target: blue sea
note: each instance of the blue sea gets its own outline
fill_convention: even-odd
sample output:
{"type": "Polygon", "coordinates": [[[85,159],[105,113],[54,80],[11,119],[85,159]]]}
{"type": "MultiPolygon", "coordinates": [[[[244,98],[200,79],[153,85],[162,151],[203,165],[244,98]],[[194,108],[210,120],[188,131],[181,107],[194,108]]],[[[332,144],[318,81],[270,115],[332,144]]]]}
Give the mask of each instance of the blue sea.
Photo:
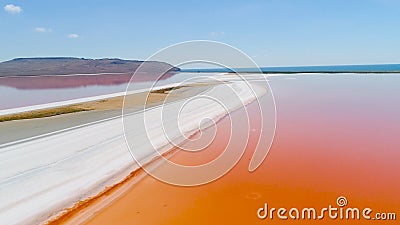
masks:
{"type": "Polygon", "coordinates": [[[219,72],[217,73],[230,72],[252,73],[256,72],[271,73],[400,73],[400,64],[381,64],[377,65],[348,65],[326,66],[310,66],[288,67],[272,67],[250,68],[241,68],[229,69],[223,68],[201,69],[182,69],[181,72],[201,73],[205,72],[206,73],[219,72]]]}

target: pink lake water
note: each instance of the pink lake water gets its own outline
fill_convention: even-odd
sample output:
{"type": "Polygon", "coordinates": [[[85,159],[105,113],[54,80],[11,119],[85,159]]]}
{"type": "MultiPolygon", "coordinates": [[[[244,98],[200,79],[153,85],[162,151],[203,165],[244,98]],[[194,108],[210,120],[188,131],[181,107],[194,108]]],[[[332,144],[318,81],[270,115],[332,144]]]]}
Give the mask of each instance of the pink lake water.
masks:
{"type": "MultiPolygon", "coordinates": [[[[0,77],[0,110],[29,106],[69,100],[95,96],[122,92],[126,91],[127,86],[131,78],[131,74],[103,74],[99,75],[86,75],[64,76],[12,77],[0,77]]],[[[169,74],[156,82],[156,86],[160,86],[184,81],[198,76],[198,74],[182,73],[169,74]]],[[[142,77],[135,80],[135,89],[141,89],[150,88],[156,81],[142,77]]],[[[207,76],[206,73],[201,76],[207,76]]]]}
{"type": "MultiPolygon", "coordinates": [[[[261,122],[258,112],[259,108],[253,103],[247,106],[252,130],[245,153],[236,166],[224,176],[210,183],[194,187],[182,187],[166,184],[149,176],[140,182],[123,196],[97,214],[87,224],[109,224],[116,221],[120,224],[218,224],[396,224],[400,213],[400,137],[400,77],[389,75],[295,75],[269,78],[276,99],[277,113],[277,128],[274,142],[266,159],[256,171],[250,173],[247,169],[255,148],[261,122]],[[345,197],[348,204],[342,208],[372,209],[371,219],[330,219],[326,213],[324,219],[292,219],[282,220],[278,218],[276,212],[273,218],[259,219],[256,212],[267,203],[270,208],[300,209],[310,207],[320,209],[330,206],[340,208],[337,203],[337,197],[345,197]],[[397,220],[375,221],[377,213],[393,213],[397,213],[397,220]]],[[[222,153],[227,143],[232,142],[231,148],[233,152],[242,150],[241,140],[248,135],[243,123],[242,108],[223,119],[217,125],[217,132],[214,141],[201,151],[194,152],[181,150],[170,159],[177,163],[187,165],[197,165],[209,162],[222,153]],[[236,126],[231,127],[231,120],[240,121],[236,126]],[[232,137],[232,130],[236,131],[232,137]]],[[[206,129],[201,134],[206,137],[214,134],[215,129],[206,129]]],[[[262,105],[263,110],[269,111],[268,105],[262,105]]],[[[162,165],[156,170],[163,170],[167,168],[162,165]]],[[[194,176],[188,172],[187,176],[194,176]]]]}

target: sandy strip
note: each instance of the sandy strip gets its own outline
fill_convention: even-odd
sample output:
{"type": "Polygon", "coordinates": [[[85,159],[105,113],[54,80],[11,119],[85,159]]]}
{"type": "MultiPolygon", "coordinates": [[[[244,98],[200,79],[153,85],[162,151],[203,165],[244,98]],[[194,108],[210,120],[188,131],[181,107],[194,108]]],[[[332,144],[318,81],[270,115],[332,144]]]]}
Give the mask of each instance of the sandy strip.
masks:
{"type": "MultiPolygon", "coordinates": [[[[64,101],[38,105],[23,107],[10,109],[0,110],[0,116],[1,116],[20,113],[39,110],[49,109],[53,108],[79,104],[96,101],[101,100],[108,99],[116,97],[121,97],[125,95],[130,95],[140,93],[144,93],[149,91],[149,89],[139,89],[141,90],[137,90],[125,92],[121,92],[104,95],[89,97],[64,101]]],[[[174,84],[171,84],[155,87],[151,89],[155,91],[178,86],[181,84],[177,83],[172,83],[174,84]]]]}
{"type": "MultiPolygon", "coordinates": [[[[110,98],[56,107],[36,110],[0,116],[0,121],[5,119],[5,122],[0,122],[0,130],[8,130],[0,136],[0,148],[5,144],[23,140],[41,135],[82,125],[115,117],[121,116],[122,112],[123,96],[110,98]]],[[[129,109],[131,112],[143,110],[143,102],[146,102],[147,108],[170,102],[190,97],[205,91],[213,85],[212,83],[205,84],[200,83],[174,89],[173,93],[170,93],[169,88],[160,89],[150,93],[146,91],[134,94],[127,95],[126,98],[130,105],[129,109]],[[168,99],[165,98],[168,94],[168,99]]]]}
{"type": "MultiPolygon", "coordinates": [[[[17,109],[13,109],[18,112],[16,113],[8,114],[0,116],[0,122],[4,122],[9,121],[26,119],[41,118],[49,117],[66,114],[88,111],[113,110],[122,110],[123,104],[124,96],[119,96],[119,92],[117,97],[112,97],[108,98],[108,94],[104,99],[104,96],[96,97],[96,100],[88,101],[84,101],[88,99],[84,99],[74,100],[78,103],[68,104],[71,102],[63,102],[57,103],[57,106],[53,107],[50,105],[40,106],[36,106],[31,108],[27,111],[17,109]]],[[[146,107],[148,107],[164,101],[166,96],[169,92],[170,87],[166,88],[161,89],[157,89],[151,92],[145,91],[126,95],[126,99],[130,100],[131,106],[129,107],[137,109],[143,108],[142,102],[146,102],[146,107]]],[[[169,99],[177,99],[180,92],[174,91],[173,95],[169,95],[169,99]]],[[[175,87],[176,90],[182,87],[175,87]]]]}

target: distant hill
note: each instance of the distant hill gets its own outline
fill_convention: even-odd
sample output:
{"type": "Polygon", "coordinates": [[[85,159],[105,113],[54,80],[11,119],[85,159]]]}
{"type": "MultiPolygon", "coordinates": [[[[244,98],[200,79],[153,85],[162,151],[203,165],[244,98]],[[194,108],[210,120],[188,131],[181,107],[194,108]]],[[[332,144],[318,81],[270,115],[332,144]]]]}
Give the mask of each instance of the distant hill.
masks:
{"type": "Polygon", "coordinates": [[[180,69],[163,62],[149,61],[145,62],[141,61],[116,59],[89,59],[79,58],[57,57],[51,58],[18,58],[8,61],[0,63],[0,77],[17,76],[28,76],[51,75],[87,74],[110,73],[133,73],[141,64],[142,66],[140,70],[147,73],[156,72],[177,71],[180,69]]]}

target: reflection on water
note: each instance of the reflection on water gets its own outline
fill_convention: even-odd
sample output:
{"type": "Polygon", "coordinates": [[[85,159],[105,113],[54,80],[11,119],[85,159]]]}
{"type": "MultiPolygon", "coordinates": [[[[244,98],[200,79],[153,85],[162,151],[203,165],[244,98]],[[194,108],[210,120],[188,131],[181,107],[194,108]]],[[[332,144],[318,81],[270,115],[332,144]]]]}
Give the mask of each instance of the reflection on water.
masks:
{"type": "MultiPolygon", "coordinates": [[[[127,86],[131,79],[131,74],[102,74],[100,75],[86,75],[64,76],[48,76],[26,77],[0,77],[0,110],[56,102],[69,100],[100,95],[116,93],[125,91],[127,86]]],[[[156,78],[150,73],[135,74],[134,82],[138,84],[134,86],[139,89],[148,88],[154,84],[158,86],[174,83],[181,82],[187,79],[200,76],[198,74],[180,73],[171,73],[164,74],[156,83],[156,78]]],[[[202,74],[202,76],[207,76],[207,74],[202,74]]]]}

